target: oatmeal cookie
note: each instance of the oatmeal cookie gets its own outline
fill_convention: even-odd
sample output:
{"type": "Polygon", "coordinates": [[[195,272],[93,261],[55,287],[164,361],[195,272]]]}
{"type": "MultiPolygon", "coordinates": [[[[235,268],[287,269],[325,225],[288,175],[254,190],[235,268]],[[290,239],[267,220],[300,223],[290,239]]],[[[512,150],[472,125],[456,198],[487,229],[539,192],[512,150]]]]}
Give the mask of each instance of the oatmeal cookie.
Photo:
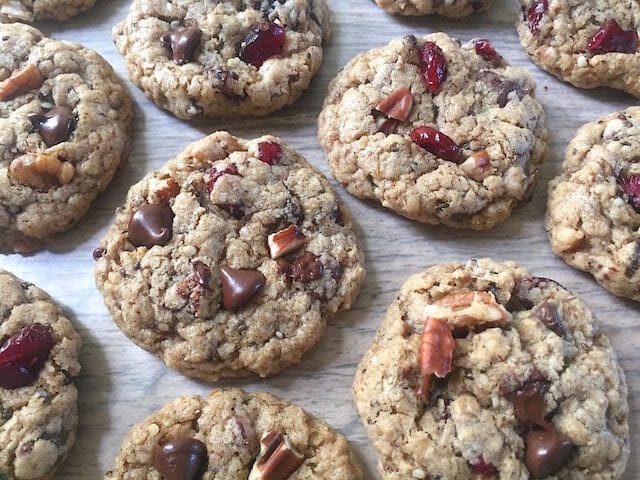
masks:
{"type": "Polygon", "coordinates": [[[130,99],[106,61],[95,52],[75,43],[46,38],[36,29],[23,24],[4,24],[0,25],[0,133],[0,252],[31,253],[38,250],[56,234],[70,228],[85,214],[93,200],[109,184],[119,165],[125,161],[129,152],[132,111],[130,99]]]}
{"type": "Polygon", "coordinates": [[[54,19],[62,21],[66,20],[94,6],[95,0],[0,0],[0,21],[5,22],[12,22],[16,21],[29,22],[36,20],[54,19]]]}
{"type": "Polygon", "coordinates": [[[409,218],[422,222],[476,230],[488,229],[508,217],[515,206],[530,196],[546,155],[546,132],[543,125],[544,111],[534,96],[535,85],[526,70],[508,66],[488,40],[481,39],[462,44],[443,33],[434,33],[420,39],[410,36],[395,40],[388,45],[357,56],[331,82],[318,125],[319,140],[327,154],[332,175],[357,197],[378,200],[383,206],[409,218]]]}
{"type": "Polygon", "coordinates": [[[205,2],[198,0],[134,0],[127,18],[113,28],[113,38],[120,53],[124,56],[131,80],[156,104],[184,120],[199,116],[213,117],[239,115],[263,116],[292,103],[307,89],[322,60],[322,43],[330,38],[329,13],[324,0],[282,0],[277,2],[264,0],[216,0],[205,2]]]}
{"type": "Polygon", "coordinates": [[[74,444],[77,424],[77,391],[71,379],[80,372],[78,357],[81,340],[69,321],[46,293],[28,282],[24,282],[4,270],[0,270],[0,370],[0,478],[6,480],[48,480],[53,478],[54,472],[74,444]]]}
{"type": "Polygon", "coordinates": [[[383,479],[477,479],[492,478],[525,480],[531,478],[620,480],[630,453],[626,379],[608,339],[598,331],[597,320],[578,297],[550,279],[534,277],[512,262],[498,263],[485,258],[462,264],[438,265],[409,278],[390,307],[373,343],[358,367],[353,389],[357,408],[371,440],[380,455],[379,468],[383,479]]]}
{"type": "Polygon", "coordinates": [[[251,141],[235,138],[226,132],[217,132],[193,144],[159,170],[152,172],[130,189],[125,206],[117,210],[115,222],[96,252],[96,281],[117,326],[138,345],[156,354],[170,367],[185,374],[208,381],[254,373],[265,377],[299,361],[303,354],[324,335],[326,316],[351,307],[365,276],[364,257],[354,233],[352,223],[326,178],[277,137],[265,136],[251,141]]]}
{"type": "Polygon", "coordinates": [[[392,14],[407,15],[417,15],[436,14],[444,16],[457,18],[464,17],[476,12],[480,12],[489,8],[494,0],[374,0],[378,5],[386,11],[392,14]]]}

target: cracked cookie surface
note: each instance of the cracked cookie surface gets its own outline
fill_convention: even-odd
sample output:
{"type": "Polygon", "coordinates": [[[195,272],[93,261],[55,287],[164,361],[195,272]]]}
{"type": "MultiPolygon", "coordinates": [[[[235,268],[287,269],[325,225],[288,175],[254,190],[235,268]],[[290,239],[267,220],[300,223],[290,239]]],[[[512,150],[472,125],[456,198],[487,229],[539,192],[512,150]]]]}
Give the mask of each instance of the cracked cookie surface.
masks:
{"type": "Polygon", "coordinates": [[[553,478],[562,479],[619,479],[623,474],[629,454],[628,404],[626,379],[608,339],[598,331],[597,321],[581,300],[552,280],[533,276],[512,262],[499,263],[484,258],[463,264],[438,265],[409,278],[398,293],[379,329],[375,341],[359,365],[354,383],[354,395],[358,411],[371,440],[380,455],[379,469],[383,479],[427,478],[480,479],[490,475],[502,479],[553,478]],[[445,312],[445,321],[467,322],[468,329],[451,329],[455,342],[449,372],[441,378],[432,378],[426,401],[415,391],[421,382],[421,362],[432,359],[423,356],[425,322],[448,303],[457,312],[457,316],[445,312]],[[551,432],[569,440],[571,447],[552,473],[532,475],[525,454],[529,431],[538,433],[551,432]],[[486,307],[504,311],[504,323],[491,325],[486,307]],[[483,302],[457,306],[450,300],[472,293],[483,302]],[[530,395],[519,406],[515,399],[530,386],[530,395]]]}
{"type": "MultiPolygon", "coordinates": [[[[363,478],[361,468],[345,438],[327,425],[295,405],[267,393],[246,393],[238,389],[221,389],[212,391],[206,399],[196,396],[182,397],[173,401],[132,429],[124,441],[113,468],[106,476],[105,480],[158,478],[159,473],[153,461],[162,445],[168,442],[188,438],[196,439],[205,445],[208,455],[208,465],[201,478],[227,480],[246,480],[260,449],[261,436],[270,431],[277,430],[288,436],[291,445],[305,457],[304,462],[289,476],[289,480],[318,479],[333,479],[356,480],[363,478]]],[[[275,476],[269,478],[286,478],[275,476]]]]}
{"type": "Polygon", "coordinates": [[[0,181],[0,252],[32,253],[51,241],[55,234],[69,229],[85,214],[93,200],[109,184],[117,169],[128,157],[132,111],[130,99],[106,61],[96,53],[78,44],[46,38],[37,30],[24,24],[0,24],[0,44],[4,53],[0,58],[0,181]],[[50,170],[51,164],[64,167],[60,171],[50,170]]]}
{"type": "Polygon", "coordinates": [[[431,224],[441,223],[451,227],[480,230],[489,228],[508,217],[515,206],[531,194],[546,154],[546,132],[543,125],[544,111],[534,96],[535,85],[526,70],[508,66],[497,52],[480,48],[472,41],[464,45],[443,33],[434,33],[420,39],[410,36],[394,40],[388,45],[357,56],[331,82],[318,123],[318,138],[327,155],[332,175],[356,197],[378,200],[383,206],[412,219],[431,224]],[[451,161],[420,147],[412,138],[415,131],[423,127],[434,129],[454,143],[458,157],[451,161]],[[389,123],[379,124],[381,103],[399,91],[410,91],[412,103],[405,120],[395,123],[392,131],[383,131],[389,123]],[[441,64],[430,65],[425,72],[422,58],[425,45],[431,45],[430,58],[441,58],[441,64]],[[475,155],[485,155],[486,162],[479,172],[467,168],[475,155]],[[443,79],[443,63],[447,69],[443,79]]]}
{"type": "MultiPolygon", "coordinates": [[[[263,116],[292,103],[307,89],[322,60],[322,43],[330,38],[329,13],[324,0],[243,0],[202,2],[198,0],[178,0],[171,2],[160,0],[135,0],[126,19],[113,28],[113,38],[120,53],[124,56],[131,80],[156,104],[183,119],[204,116],[210,117],[240,115],[263,116]],[[263,52],[254,52],[265,62],[261,65],[255,65],[239,58],[251,30],[260,24],[270,24],[285,28],[286,37],[280,49],[263,56],[263,52]],[[189,41],[193,52],[174,61],[175,49],[160,42],[164,35],[189,29],[198,29],[201,33],[189,41]]],[[[253,46],[264,49],[258,40],[253,46]]]]}
{"type": "Polygon", "coordinates": [[[77,390],[70,378],[78,375],[80,368],[78,357],[81,341],[70,322],[59,308],[44,291],[0,269],[0,361],[0,368],[2,375],[0,392],[0,478],[11,480],[41,480],[53,478],[54,471],[64,459],[75,441],[77,418],[77,390]],[[40,371],[34,372],[34,379],[26,385],[7,388],[4,384],[12,374],[6,361],[9,339],[17,335],[24,329],[38,325],[50,335],[50,352],[44,356],[40,371]]]}
{"type": "Polygon", "coordinates": [[[374,0],[378,5],[389,13],[403,15],[417,15],[436,14],[444,16],[457,18],[464,17],[476,12],[480,12],[489,8],[492,4],[494,0],[374,0]]]}
{"type": "Polygon", "coordinates": [[[640,107],[632,107],[624,111],[613,113],[581,127],[567,147],[561,175],[550,181],[545,224],[553,251],[573,267],[590,273],[604,288],[617,295],[640,301],[640,237],[638,233],[640,226],[640,165],[637,154],[640,144],[640,107]]]}
{"type": "Polygon", "coordinates": [[[95,0],[0,0],[0,21],[5,22],[11,22],[15,21],[30,22],[37,20],[53,19],[63,21],[68,19],[88,9],[94,5],[95,0]]]}
{"type": "MultiPolygon", "coordinates": [[[[275,137],[267,136],[249,141],[236,138],[225,132],[217,132],[187,147],[184,152],[131,188],[125,206],[117,210],[115,222],[97,251],[96,280],[116,324],[138,345],[158,355],[172,369],[209,381],[254,373],[265,377],[295,362],[324,335],[326,316],[351,307],[365,276],[364,259],[347,212],[341,206],[327,179],[291,148],[275,137]],[[167,214],[166,225],[171,234],[156,241],[165,245],[134,246],[130,237],[141,228],[132,218],[140,212],[150,208],[167,214]],[[279,232],[285,243],[271,236],[279,232]]],[[[160,219],[149,214],[147,223],[160,219]]]]}
{"type": "Polygon", "coordinates": [[[637,30],[640,26],[640,4],[636,2],[613,2],[605,0],[592,0],[585,2],[577,0],[520,0],[523,12],[517,21],[517,28],[521,43],[532,60],[549,73],[580,88],[593,88],[604,86],[625,91],[640,98],[640,82],[636,73],[640,67],[640,54],[637,50],[637,30]],[[618,42],[615,37],[621,35],[618,29],[629,32],[636,37],[635,46],[628,42],[618,42]],[[603,48],[594,38],[602,28],[600,35],[605,34],[601,39],[607,38],[608,48],[603,48]],[[606,29],[607,23],[613,19],[619,27],[614,29],[606,29]]]}

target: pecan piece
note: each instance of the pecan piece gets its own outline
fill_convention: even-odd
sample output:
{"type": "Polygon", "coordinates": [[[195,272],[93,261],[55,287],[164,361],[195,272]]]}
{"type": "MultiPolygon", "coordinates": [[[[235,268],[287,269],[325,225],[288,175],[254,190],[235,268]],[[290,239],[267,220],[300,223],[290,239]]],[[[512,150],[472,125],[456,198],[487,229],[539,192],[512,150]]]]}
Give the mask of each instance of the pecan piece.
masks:
{"type": "Polygon", "coordinates": [[[263,435],[260,442],[260,454],[253,467],[249,475],[248,480],[286,480],[294,472],[298,469],[305,459],[304,455],[295,449],[290,442],[288,436],[277,430],[270,430],[263,435]]]}
{"type": "Polygon", "coordinates": [[[43,154],[34,155],[32,154],[25,154],[13,160],[9,166],[9,172],[13,178],[20,183],[40,190],[45,191],[53,187],[68,184],[74,176],[75,172],[74,166],[68,162],[60,161],[55,155],[43,154]]]}
{"type": "Polygon", "coordinates": [[[40,87],[44,81],[44,77],[38,67],[34,64],[30,63],[24,67],[13,71],[10,77],[1,82],[0,83],[0,101],[5,101],[40,87]]]}
{"type": "Polygon", "coordinates": [[[422,379],[415,393],[428,403],[429,392],[433,374],[440,378],[444,378],[450,372],[453,353],[455,346],[455,341],[452,335],[451,330],[445,321],[431,317],[427,317],[422,335],[420,349],[420,367],[422,379]]]}
{"type": "Polygon", "coordinates": [[[374,115],[376,111],[383,115],[375,121],[378,127],[377,132],[381,132],[387,135],[393,133],[399,122],[406,121],[409,116],[413,103],[413,98],[409,89],[402,88],[394,92],[378,103],[374,110],[374,115]]]}
{"type": "Polygon", "coordinates": [[[299,248],[305,244],[306,237],[299,229],[296,225],[292,224],[285,229],[279,231],[268,236],[268,242],[271,258],[276,259],[299,248]]]}
{"type": "Polygon", "coordinates": [[[469,157],[459,165],[466,175],[473,180],[480,181],[484,180],[491,172],[490,158],[486,150],[482,150],[475,153],[469,157]]]}

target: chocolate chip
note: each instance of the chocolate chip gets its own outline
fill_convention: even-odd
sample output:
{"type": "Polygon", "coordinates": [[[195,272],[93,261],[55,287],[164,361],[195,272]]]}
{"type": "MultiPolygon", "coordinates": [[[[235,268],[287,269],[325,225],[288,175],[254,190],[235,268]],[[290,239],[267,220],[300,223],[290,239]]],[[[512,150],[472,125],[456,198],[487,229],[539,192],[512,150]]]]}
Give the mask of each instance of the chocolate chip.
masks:
{"type": "Polygon", "coordinates": [[[128,225],[128,238],[135,247],[144,246],[150,248],[155,245],[166,245],[172,237],[172,226],[174,214],[170,207],[165,204],[148,204],[137,210],[132,216],[128,225]]]}
{"type": "Polygon", "coordinates": [[[549,383],[541,380],[529,381],[521,385],[514,391],[505,395],[513,404],[515,415],[521,425],[528,427],[532,424],[545,428],[549,426],[544,417],[544,402],[543,397],[549,388],[549,383]]]}
{"type": "Polygon", "coordinates": [[[529,433],[526,438],[526,465],[534,479],[541,479],[551,475],[564,466],[572,450],[573,444],[567,436],[558,433],[554,430],[536,430],[529,433]]]}
{"type": "Polygon", "coordinates": [[[103,247],[99,247],[95,249],[94,249],[92,253],[92,254],[94,261],[98,261],[106,253],[106,249],[103,247]]]}
{"type": "Polygon", "coordinates": [[[245,214],[244,205],[236,203],[225,203],[218,206],[234,218],[239,220],[243,218],[245,214]]]}
{"type": "Polygon", "coordinates": [[[227,310],[232,311],[248,302],[253,295],[254,295],[264,286],[266,279],[262,273],[256,270],[246,270],[234,269],[228,266],[220,266],[219,271],[222,287],[222,296],[224,308],[227,310]]]}
{"type": "Polygon", "coordinates": [[[291,262],[288,273],[289,276],[293,281],[297,281],[305,283],[321,278],[324,271],[324,268],[322,263],[317,256],[309,252],[305,252],[302,256],[295,259],[291,262]]]}
{"type": "Polygon", "coordinates": [[[206,447],[201,441],[191,438],[172,441],[167,443],[156,450],[153,460],[156,468],[162,475],[165,480],[200,480],[203,476],[206,470],[208,461],[207,460],[208,455],[206,447]]]}
{"type": "Polygon", "coordinates": [[[483,70],[479,73],[478,78],[489,86],[491,90],[495,91],[497,95],[497,103],[502,108],[508,103],[508,97],[511,92],[515,91],[519,99],[523,99],[524,93],[522,86],[516,81],[505,78],[494,72],[489,70],[483,70]]]}
{"type": "Polygon", "coordinates": [[[567,332],[562,320],[558,315],[555,306],[546,301],[537,307],[533,314],[535,318],[539,320],[549,329],[561,337],[565,337],[567,332]]]}
{"type": "Polygon", "coordinates": [[[172,50],[173,60],[179,65],[183,65],[191,61],[196,48],[202,36],[202,31],[196,27],[191,27],[184,30],[176,32],[170,32],[163,35],[160,38],[161,43],[172,50]]]}
{"type": "Polygon", "coordinates": [[[511,312],[523,311],[531,309],[534,305],[532,301],[528,299],[528,293],[531,288],[531,279],[518,279],[515,284],[509,300],[505,306],[506,309],[511,312]]]}
{"type": "MultiPolygon", "coordinates": [[[[276,260],[276,265],[277,267],[279,272],[284,275],[288,275],[288,273],[290,266],[290,262],[284,258],[281,257],[276,260]]],[[[287,279],[288,281],[288,276],[287,279]]]]}
{"type": "Polygon", "coordinates": [[[193,271],[194,269],[193,275],[195,282],[201,286],[206,287],[208,286],[210,279],[210,270],[208,266],[202,262],[198,261],[193,263],[193,271]]]}
{"type": "Polygon", "coordinates": [[[34,113],[27,115],[34,128],[36,128],[47,146],[50,147],[65,141],[69,139],[72,131],[74,122],[72,110],[67,107],[56,107],[45,113],[34,113]]]}

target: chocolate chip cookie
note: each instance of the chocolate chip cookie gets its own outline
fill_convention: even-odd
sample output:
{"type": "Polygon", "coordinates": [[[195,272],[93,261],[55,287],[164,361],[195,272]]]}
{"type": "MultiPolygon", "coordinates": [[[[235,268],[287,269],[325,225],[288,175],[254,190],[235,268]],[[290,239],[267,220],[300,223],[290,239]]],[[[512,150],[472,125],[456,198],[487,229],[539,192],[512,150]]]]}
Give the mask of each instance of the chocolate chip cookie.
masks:
{"type": "Polygon", "coordinates": [[[132,111],[130,99],[106,61],[95,52],[74,43],[46,38],[36,29],[23,24],[4,24],[0,25],[0,108],[0,252],[31,253],[39,249],[57,233],[67,230],[83,216],[96,196],[108,185],[119,165],[126,160],[129,152],[132,111]]]}
{"type": "Polygon", "coordinates": [[[128,17],[113,28],[113,38],[120,53],[124,56],[131,80],[156,104],[183,119],[204,116],[212,117],[242,115],[263,116],[292,103],[307,89],[313,76],[322,62],[322,43],[330,38],[329,13],[324,0],[237,1],[219,0],[204,2],[197,0],[134,0],[128,17]]]}
{"type": "Polygon", "coordinates": [[[94,255],[97,260],[96,281],[117,326],[138,345],[156,354],[170,367],[185,374],[208,381],[254,373],[266,377],[300,360],[303,354],[324,335],[326,316],[351,307],[365,276],[364,259],[347,212],[342,208],[327,179],[308,164],[305,159],[276,137],[266,136],[250,141],[236,138],[225,132],[217,132],[193,144],[158,171],[153,171],[130,189],[125,206],[117,210],[115,222],[94,255]]]}
{"type": "Polygon", "coordinates": [[[640,107],[632,107],[624,111],[613,113],[580,128],[566,150],[562,174],[551,181],[547,205],[546,226],[553,251],[573,267],[591,273],[602,286],[614,294],[640,301],[640,163],[637,153],[640,148],[640,107]]]}
{"type": "Polygon", "coordinates": [[[124,441],[112,470],[106,474],[105,480],[145,480],[149,478],[181,479],[268,480],[290,480],[331,479],[356,480],[363,479],[361,469],[345,438],[327,425],[295,405],[267,393],[246,393],[239,389],[212,390],[206,399],[196,396],[181,397],[170,403],[138,425],[134,426],[124,441]]]}
{"type": "Polygon", "coordinates": [[[408,15],[424,15],[433,13],[448,17],[464,17],[476,12],[484,11],[491,6],[494,0],[374,0],[379,6],[391,14],[408,15]]]}
{"type": "Polygon", "coordinates": [[[0,0],[0,21],[5,22],[12,22],[16,21],[29,22],[36,20],[54,19],[64,21],[88,9],[94,5],[95,0],[0,0]]]}
{"type": "Polygon", "coordinates": [[[543,69],[555,76],[580,88],[610,87],[622,90],[640,98],[640,80],[637,75],[640,65],[637,30],[640,26],[640,4],[636,2],[615,2],[604,0],[591,0],[586,2],[578,0],[521,0],[522,14],[516,23],[521,42],[531,59],[543,69]]]}
{"type": "Polygon", "coordinates": [[[390,307],[373,343],[358,367],[353,389],[357,408],[371,440],[380,455],[379,470],[383,479],[452,479],[488,478],[621,479],[630,452],[626,379],[608,339],[598,331],[597,320],[578,297],[550,279],[533,276],[512,262],[498,263],[485,258],[462,264],[438,265],[408,279],[390,307]]]}
{"type": "Polygon", "coordinates": [[[419,38],[410,36],[394,40],[388,45],[357,56],[331,82],[319,123],[318,138],[326,153],[333,176],[357,197],[378,200],[383,206],[412,219],[422,222],[476,230],[488,229],[508,217],[515,206],[530,196],[546,155],[546,132],[543,125],[544,111],[534,96],[535,85],[526,70],[509,66],[487,39],[479,39],[463,44],[441,32],[419,38]]]}
{"type": "Polygon", "coordinates": [[[45,292],[5,271],[0,269],[0,374],[0,478],[4,480],[37,480],[51,479],[58,465],[63,461],[75,440],[77,421],[77,391],[71,379],[79,373],[78,354],[81,340],[64,314],[45,292]]]}

